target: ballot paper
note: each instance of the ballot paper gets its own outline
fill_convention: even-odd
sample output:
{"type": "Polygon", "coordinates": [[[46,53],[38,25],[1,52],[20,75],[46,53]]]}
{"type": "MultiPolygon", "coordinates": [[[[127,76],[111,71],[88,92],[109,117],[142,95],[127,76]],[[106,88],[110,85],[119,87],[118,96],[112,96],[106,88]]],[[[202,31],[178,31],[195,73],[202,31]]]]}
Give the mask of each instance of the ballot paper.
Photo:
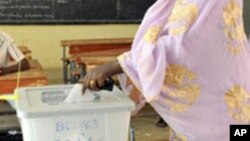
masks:
{"type": "Polygon", "coordinates": [[[82,93],[82,84],[75,84],[73,88],[71,90],[66,98],[65,98],[64,102],[67,103],[74,103],[85,102],[89,102],[97,100],[101,98],[99,94],[97,92],[89,90],[89,89],[86,90],[84,96],[82,93]]]}

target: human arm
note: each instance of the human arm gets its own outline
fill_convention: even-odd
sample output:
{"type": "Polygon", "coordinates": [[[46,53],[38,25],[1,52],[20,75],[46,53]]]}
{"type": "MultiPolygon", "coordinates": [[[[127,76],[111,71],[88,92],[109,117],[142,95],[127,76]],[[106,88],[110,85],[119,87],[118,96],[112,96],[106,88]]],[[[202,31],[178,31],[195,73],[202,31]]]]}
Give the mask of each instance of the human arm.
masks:
{"type": "Polygon", "coordinates": [[[13,65],[5,67],[0,68],[0,76],[3,75],[16,72],[18,71],[19,67],[19,63],[21,63],[20,66],[21,64],[20,69],[20,71],[26,70],[30,68],[30,66],[28,60],[25,58],[23,58],[23,59],[13,65]]]}
{"type": "Polygon", "coordinates": [[[114,75],[122,73],[123,71],[118,61],[117,60],[106,64],[101,65],[89,71],[88,71],[83,80],[83,83],[84,89],[89,88],[87,89],[98,90],[104,85],[106,79],[114,75]]]}

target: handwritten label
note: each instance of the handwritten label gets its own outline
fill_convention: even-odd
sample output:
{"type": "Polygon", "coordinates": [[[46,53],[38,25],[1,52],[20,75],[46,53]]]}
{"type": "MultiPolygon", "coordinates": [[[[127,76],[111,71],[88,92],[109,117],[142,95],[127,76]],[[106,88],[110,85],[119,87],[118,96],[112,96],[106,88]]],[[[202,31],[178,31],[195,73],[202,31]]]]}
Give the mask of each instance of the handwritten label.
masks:
{"type": "Polygon", "coordinates": [[[56,119],[54,127],[55,135],[55,141],[105,141],[105,116],[102,114],[93,114],[89,115],[80,116],[70,117],[62,117],[58,119],[56,119]]]}

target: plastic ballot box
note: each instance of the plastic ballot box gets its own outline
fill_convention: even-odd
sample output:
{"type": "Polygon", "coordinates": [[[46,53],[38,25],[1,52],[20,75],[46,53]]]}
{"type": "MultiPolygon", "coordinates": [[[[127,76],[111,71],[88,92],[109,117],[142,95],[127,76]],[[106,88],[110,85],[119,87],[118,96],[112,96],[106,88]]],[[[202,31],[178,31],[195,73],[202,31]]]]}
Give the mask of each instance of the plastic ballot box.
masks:
{"type": "Polygon", "coordinates": [[[129,97],[124,94],[115,86],[112,92],[103,90],[92,94],[100,96],[91,101],[87,101],[68,103],[63,102],[73,87],[73,85],[61,85],[57,86],[51,86],[19,88],[15,91],[18,96],[18,100],[16,102],[16,106],[17,114],[21,127],[23,133],[24,141],[127,141],[129,129],[131,112],[134,108],[134,104],[129,97]]]}

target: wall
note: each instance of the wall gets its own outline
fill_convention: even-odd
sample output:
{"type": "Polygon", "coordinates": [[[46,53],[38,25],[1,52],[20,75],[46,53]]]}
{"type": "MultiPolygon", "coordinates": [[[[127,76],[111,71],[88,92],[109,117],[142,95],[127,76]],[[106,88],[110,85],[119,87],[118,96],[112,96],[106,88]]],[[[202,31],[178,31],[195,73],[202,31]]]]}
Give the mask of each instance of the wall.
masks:
{"type": "Polygon", "coordinates": [[[88,25],[80,26],[82,25],[72,26],[65,26],[61,25],[51,26],[39,26],[41,25],[33,26],[0,26],[0,30],[4,31],[10,34],[14,39],[17,45],[21,45],[28,46],[32,52],[32,56],[40,61],[44,68],[59,68],[63,66],[61,61],[62,55],[62,48],[60,45],[61,40],[70,39],[85,39],[108,38],[128,38],[133,37],[138,27],[136,24],[132,25],[127,25],[88,25]]]}

